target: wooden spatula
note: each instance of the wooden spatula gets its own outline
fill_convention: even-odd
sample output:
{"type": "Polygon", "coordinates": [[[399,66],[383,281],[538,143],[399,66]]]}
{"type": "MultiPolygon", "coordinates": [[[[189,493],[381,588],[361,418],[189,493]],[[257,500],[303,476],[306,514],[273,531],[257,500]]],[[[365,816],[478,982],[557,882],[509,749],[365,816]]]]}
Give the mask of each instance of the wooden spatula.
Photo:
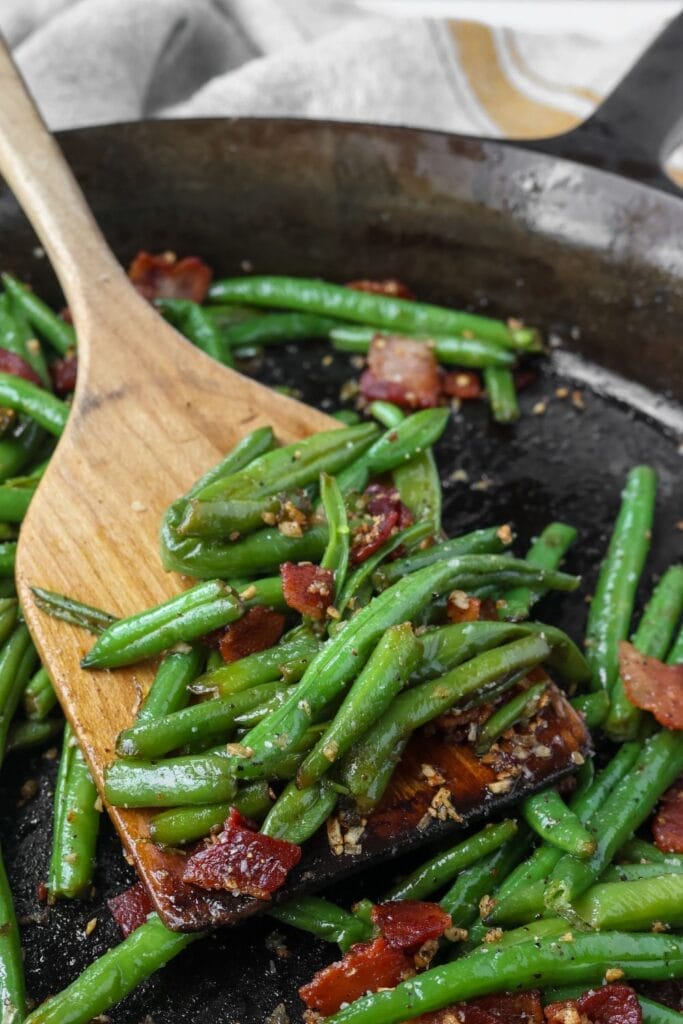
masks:
{"type": "MultiPolygon", "coordinates": [[[[100,789],[105,765],[112,759],[116,735],[130,720],[152,676],[145,670],[87,673],[78,664],[90,642],[83,633],[36,610],[30,591],[32,584],[72,595],[123,616],[167,598],[182,588],[182,580],[161,570],[158,549],[158,526],[163,509],[247,432],[262,424],[271,424],[284,443],[339,424],[311,408],[280,395],[210,360],[171,329],[133,289],[105,242],[58,147],[42,121],[4,45],[0,41],[0,169],[46,249],[66,296],[79,339],[78,384],[68,425],[22,527],[17,560],[17,585],[29,628],[100,789]]],[[[167,912],[167,896],[158,899],[163,864],[155,847],[147,841],[147,814],[109,809],[117,830],[162,913],[167,912]]]]}

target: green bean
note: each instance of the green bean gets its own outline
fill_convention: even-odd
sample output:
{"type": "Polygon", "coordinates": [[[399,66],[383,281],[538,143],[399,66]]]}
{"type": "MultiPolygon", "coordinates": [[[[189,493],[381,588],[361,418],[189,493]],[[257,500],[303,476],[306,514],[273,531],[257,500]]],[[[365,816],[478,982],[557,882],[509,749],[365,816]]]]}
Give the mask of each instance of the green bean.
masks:
{"type": "Polygon", "coordinates": [[[502,424],[509,424],[517,420],[520,414],[517,398],[514,376],[509,369],[491,366],[484,369],[483,375],[487,398],[495,421],[502,424]]]}
{"type": "Polygon", "coordinates": [[[194,692],[207,692],[216,689],[221,697],[227,697],[255,685],[271,682],[282,677],[288,684],[299,680],[312,659],[320,649],[321,645],[319,640],[308,626],[299,626],[284,636],[278,645],[245,657],[207,672],[196,680],[193,686],[194,692]]]}
{"type": "Polygon", "coordinates": [[[391,889],[387,896],[387,900],[423,900],[452,881],[459,872],[473,865],[498,849],[517,833],[517,823],[511,819],[500,823],[487,825],[480,831],[469,837],[454,847],[440,853],[415,869],[412,873],[391,889]]]}
{"type": "Polygon", "coordinates": [[[155,300],[155,305],[169,322],[202,351],[219,362],[229,366],[235,365],[231,352],[225,345],[215,322],[208,314],[207,310],[197,303],[186,299],[161,299],[155,300]]]}
{"type": "Polygon", "coordinates": [[[422,648],[408,622],[387,629],[347,693],[330,726],[303,762],[297,775],[297,784],[302,788],[308,787],[321,778],[380,717],[389,707],[395,697],[405,685],[421,654],[422,648]]]}
{"type": "Polygon", "coordinates": [[[69,411],[68,405],[47,391],[23,379],[9,373],[0,373],[0,404],[32,418],[42,427],[55,436],[60,436],[65,426],[69,411]]]}
{"type": "Polygon", "coordinates": [[[592,887],[574,903],[574,910],[592,928],[602,930],[611,929],[629,931],[649,931],[656,922],[675,928],[683,926],[683,874],[665,874],[655,878],[643,878],[632,881],[602,883],[592,887]]]}
{"type": "MultiPolygon", "coordinates": [[[[238,770],[248,773],[250,777],[267,776],[269,769],[279,756],[301,737],[312,719],[339,694],[351,677],[357,674],[382,634],[389,626],[409,620],[423,607],[426,600],[451,589],[469,572],[480,573],[495,572],[508,566],[507,560],[491,556],[462,556],[431,565],[401,580],[386,590],[357,613],[323,648],[310,664],[292,698],[248,734],[245,744],[254,750],[253,757],[237,766],[238,770]],[[272,742],[278,736],[278,745],[272,742]]],[[[534,638],[545,652],[549,651],[548,645],[539,638],[534,638]]],[[[567,577],[567,586],[575,586],[574,582],[567,577]]]]}
{"type": "Polygon", "coordinates": [[[229,758],[222,746],[201,754],[188,755],[156,761],[118,759],[111,763],[105,773],[105,796],[108,802],[115,806],[132,807],[167,807],[232,800],[236,791],[236,783],[228,771],[229,758]]]}
{"type": "Polygon", "coordinates": [[[683,974],[683,938],[671,935],[636,935],[620,932],[604,932],[573,936],[571,941],[556,937],[501,944],[484,945],[464,958],[437,967],[386,990],[362,997],[327,1019],[327,1024],[399,1024],[453,1003],[509,989],[517,990],[567,984],[594,984],[602,981],[607,970],[615,968],[622,970],[627,978],[637,980],[674,978],[683,974]]]}
{"type": "MultiPolygon", "coordinates": [[[[405,415],[402,409],[393,403],[382,400],[375,400],[369,405],[368,410],[371,415],[387,429],[391,429],[396,427],[405,419],[405,415]]],[[[364,332],[367,329],[363,328],[364,332]]]]}
{"type": "Polygon", "coordinates": [[[232,806],[249,819],[261,820],[272,806],[273,800],[268,784],[264,781],[249,782],[238,789],[233,799],[229,802],[213,804],[172,808],[155,815],[150,822],[150,834],[153,840],[161,845],[180,846],[190,843],[205,836],[225,822],[232,806]]]}
{"type": "Polygon", "coordinates": [[[667,664],[683,664],[683,627],[681,627],[677,636],[673,643],[668,655],[667,660],[667,664]]]}
{"type": "Polygon", "coordinates": [[[35,721],[41,721],[47,717],[57,704],[57,697],[46,669],[41,666],[28,683],[23,696],[24,708],[29,719],[35,721]]]}
{"type": "Polygon", "coordinates": [[[673,1010],[669,1007],[645,997],[638,993],[638,1001],[640,1004],[642,1015],[642,1024],[680,1024],[680,1011],[673,1010]]]}
{"type": "Polygon", "coordinates": [[[46,388],[52,390],[52,382],[40,341],[36,338],[23,309],[17,300],[10,295],[6,295],[7,305],[7,312],[10,320],[5,322],[10,331],[3,332],[3,347],[8,347],[7,343],[12,344],[12,351],[16,351],[32,368],[37,374],[46,388]],[[13,333],[14,337],[10,342],[9,333],[13,333]]]}
{"type": "Polygon", "coordinates": [[[476,743],[476,750],[478,754],[485,754],[495,742],[509,729],[521,721],[526,721],[536,713],[547,687],[546,682],[540,682],[518,693],[505,703],[489,717],[479,731],[476,743]]]}
{"type": "Polygon", "coordinates": [[[395,698],[390,707],[362,737],[355,747],[349,751],[340,768],[341,779],[355,798],[361,809],[366,809],[367,793],[375,776],[379,775],[381,766],[392,759],[392,751],[416,729],[449,709],[458,701],[491,683],[539,664],[549,655],[550,648],[542,636],[530,636],[486,652],[458,666],[446,675],[431,682],[418,685],[395,698]]]}
{"type": "Polygon", "coordinates": [[[246,347],[285,343],[320,338],[326,338],[335,327],[339,326],[339,321],[328,317],[311,314],[292,312],[288,313],[274,313],[255,316],[244,321],[225,328],[221,332],[222,343],[230,350],[234,351],[246,347]]]}
{"type": "Polygon", "coordinates": [[[26,1005],[23,958],[20,936],[10,888],[1,853],[0,855],[0,1008],[2,1012],[2,1020],[8,1024],[17,1024],[25,1019],[26,1005]]]}
{"type": "Polygon", "coordinates": [[[10,728],[6,745],[6,753],[29,750],[43,745],[59,734],[64,726],[64,720],[60,718],[48,718],[38,721],[14,721],[10,728]]]}
{"type": "Polygon", "coordinates": [[[480,901],[491,892],[497,878],[504,877],[517,865],[526,851],[528,844],[525,837],[518,837],[509,840],[499,848],[460,873],[455,882],[440,901],[440,905],[450,916],[454,927],[467,928],[477,919],[480,901]]]}
{"type": "Polygon", "coordinates": [[[343,408],[331,413],[331,417],[337,420],[346,426],[354,426],[362,420],[360,414],[353,410],[343,408]]]}
{"type": "Polygon", "coordinates": [[[29,486],[21,487],[6,485],[0,485],[0,522],[15,523],[20,523],[24,518],[37,486],[29,486]]]}
{"type": "MultiPolygon", "coordinates": [[[[674,863],[683,864],[683,855],[672,854],[661,851],[653,844],[639,838],[631,838],[625,842],[618,852],[618,858],[637,863],[650,863],[669,864],[674,863]]],[[[631,747],[637,744],[630,744],[631,747]]]]}
{"type": "MultiPolygon", "coordinates": [[[[340,596],[336,601],[337,610],[342,614],[353,602],[357,602],[365,583],[369,581],[378,566],[392,553],[401,547],[409,548],[421,542],[432,534],[432,523],[424,522],[417,522],[393,535],[385,543],[358,566],[348,578],[340,596]]],[[[353,604],[354,611],[357,604],[353,604]]]]}
{"type": "Polygon", "coordinates": [[[267,816],[261,827],[261,832],[267,835],[300,845],[312,836],[325,822],[336,806],[339,795],[337,787],[327,779],[323,778],[304,789],[298,787],[296,780],[289,782],[269,811],[267,816]]]}
{"type": "Polygon", "coordinates": [[[119,620],[109,613],[77,601],[69,597],[37,587],[31,587],[36,605],[47,614],[85,629],[92,633],[99,634],[103,632],[111,625],[119,620]]]}
{"type": "Polygon", "coordinates": [[[623,492],[621,504],[605,558],[602,563],[594,595],[590,605],[586,630],[587,654],[593,670],[593,689],[606,689],[611,693],[618,675],[617,643],[627,636],[633,610],[634,597],[648,550],[654,512],[656,488],[656,474],[648,466],[638,466],[629,471],[623,492]]]}
{"type": "Polygon", "coordinates": [[[335,478],[324,472],[320,476],[320,493],[328,529],[328,540],[321,562],[321,567],[333,571],[335,596],[341,594],[343,589],[348,569],[350,546],[350,532],[343,495],[335,478]]]}
{"type": "Polygon", "coordinates": [[[234,590],[219,580],[201,583],[153,607],[114,622],[101,634],[82,662],[83,668],[112,668],[132,663],[158,654],[179,642],[189,642],[239,618],[243,611],[241,602],[234,590]]]}
{"type": "Polygon", "coordinates": [[[647,817],[663,792],[672,784],[683,769],[683,735],[663,730],[645,742],[634,768],[615,786],[608,803],[595,812],[589,823],[590,830],[596,836],[597,846],[595,853],[585,862],[568,855],[563,856],[551,873],[546,894],[546,902],[549,908],[571,920],[576,919],[571,904],[594,882],[598,879],[622,845],[647,817]]]}
{"type": "Polygon", "coordinates": [[[462,335],[471,332],[480,338],[498,342],[509,347],[536,347],[538,335],[534,328],[508,327],[504,322],[487,317],[404,299],[358,291],[342,286],[311,279],[277,276],[251,276],[214,282],[208,295],[212,302],[245,303],[251,305],[298,310],[403,332],[430,335],[434,333],[462,335]]]}
{"type": "Polygon", "coordinates": [[[15,582],[13,576],[6,578],[2,578],[0,575],[0,598],[4,598],[11,597],[16,599],[16,591],[15,582]]]}
{"type": "Polygon", "coordinates": [[[3,644],[13,631],[17,622],[18,610],[18,603],[16,598],[12,597],[2,598],[0,600],[0,645],[3,644]]]}
{"type": "Polygon", "coordinates": [[[412,572],[456,555],[483,554],[496,554],[504,551],[509,542],[501,527],[491,527],[476,530],[444,542],[427,547],[405,557],[378,568],[373,579],[376,587],[381,590],[412,572]]]}
{"type": "MultiPolygon", "coordinates": [[[[532,564],[547,569],[558,569],[566,552],[576,539],[577,532],[575,528],[560,522],[553,522],[546,527],[541,534],[533,543],[526,555],[526,560],[532,564]]],[[[543,594],[523,587],[509,592],[505,596],[504,618],[523,619],[528,617],[530,608],[543,594]]]]}
{"type": "Polygon", "coordinates": [[[423,409],[407,417],[395,427],[387,431],[378,438],[365,453],[365,460],[370,475],[377,475],[394,470],[398,466],[427,449],[439,439],[445,428],[451,412],[447,409],[439,408],[423,409]]]}
{"type": "Polygon", "coordinates": [[[104,1013],[128,994],[139,984],[162,967],[192,942],[201,937],[201,933],[186,933],[168,930],[154,913],[125,939],[91,964],[66,988],[37,1007],[26,1020],[26,1024],[86,1024],[99,1015],[104,1013]]]}
{"type": "Polygon", "coordinates": [[[620,864],[612,865],[600,876],[599,883],[606,883],[630,881],[645,879],[658,878],[665,875],[678,875],[683,874],[683,863],[666,864],[654,863],[646,863],[644,864],[620,864]]]}
{"type": "Polygon", "coordinates": [[[179,711],[188,704],[190,696],[189,687],[204,663],[205,654],[200,644],[188,651],[168,654],[162,661],[157,670],[152,684],[136,717],[136,724],[158,719],[179,711]]]}
{"type": "Polygon", "coordinates": [[[306,512],[307,503],[306,494],[281,494],[263,497],[257,500],[248,500],[244,499],[207,501],[193,499],[186,504],[184,516],[177,529],[180,537],[224,538],[237,539],[238,535],[251,532],[263,526],[266,521],[275,522],[286,501],[306,512]]]}
{"type": "Polygon", "coordinates": [[[596,850],[596,843],[592,836],[581,824],[577,816],[569,809],[555,789],[548,789],[523,799],[521,805],[521,813],[528,825],[540,838],[564,851],[581,858],[589,857],[596,850]]]}
{"type": "Polygon", "coordinates": [[[352,914],[323,899],[313,896],[304,896],[269,910],[269,916],[282,923],[310,933],[325,941],[337,943],[344,952],[355,943],[367,940],[372,933],[372,929],[352,914]]]}
{"type": "Polygon", "coordinates": [[[286,688],[279,681],[255,686],[226,698],[210,700],[163,715],[155,715],[146,718],[121,732],[118,737],[116,747],[119,756],[150,759],[159,757],[186,744],[211,740],[215,742],[228,738],[236,719],[240,714],[282,693],[286,688]]]}
{"type": "Polygon", "coordinates": [[[185,495],[188,499],[194,497],[207,487],[220,480],[239,473],[258,458],[273,450],[275,443],[275,438],[273,430],[270,426],[264,426],[254,430],[241,439],[225,457],[217,464],[209,469],[203,476],[199,478],[185,495]]]}
{"type": "Polygon", "coordinates": [[[80,749],[68,723],[64,729],[62,750],[53,803],[53,823],[52,844],[47,885],[51,899],[76,897],[84,894],[90,885],[94,869],[100,814],[96,807],[97,791],[80,749]]]}
{"type": "Polygon", "coordinates": [[[6,578],[14,576],[14,570],[16,558],[17,543],[13,541],[0,543],[0,577],[6,578]]]}
{"type": "Polygon", "coordinates": [[[8,435],[0,438],[0,480],[7,481],[23,469],[30,460],[34,458],[45,434],[41,427],[31,419],[21,419],[17,428],[8,435]]]}
{"type": "Polygon", "coordinates": [[[15,712],[19,706],[24,689],[35,667],[37,656],[26,627],[23,623],[19,623],[0,649],[0,762],[2,761],[10,725],[15,712]]]}
{"type": "MultiPolygon", "coordinates": [[[[660,660],[664,659],[670,647],[676,627],[683,611],[683,565],[674,565],[664,574],[654,590],[633,637],[633,645],[642,653],[660,660]]],[[[619,674],[610,692],[610,709],[604,725],[605,731],[610,738],[622,741],[636,736],[645,717],[643,712],[632,704],[627,697],[623,680],[619,674]]]]}
{"type": "Polygon", "coordinates": [[[571,703],[575,710],[583,716],[589,729],[593,730],[601,726],[604,721],[609,709],[609,696],[606,691],[596,691],[571,699],[571,703]]]}
{"type": "Polygon", "coordinates": [[[52,309],[48,306],[23,284],[8,274],[2,274],[2,280],[8,292],[20,307],[32,326],[36,330],[63,356],[76,347],[76,336],[73,326],[67,323],[55,314],[52,309]]]}
{"type": "MultiPolygon", "coordinates": [[[[475,369],[488,366],[511,367],[515,365],[515,354],[498,342],[485,339],[442,335],[428,336],[422,335],[408,340],[421,341],[430,347],[439,363],[475,369]]],[[[369,350],[374,337],[383,337],[382,333],[372,328],[343,326],[330,330],[329,337],[334,348],[341,351],[366,354],[369,350]]]]}

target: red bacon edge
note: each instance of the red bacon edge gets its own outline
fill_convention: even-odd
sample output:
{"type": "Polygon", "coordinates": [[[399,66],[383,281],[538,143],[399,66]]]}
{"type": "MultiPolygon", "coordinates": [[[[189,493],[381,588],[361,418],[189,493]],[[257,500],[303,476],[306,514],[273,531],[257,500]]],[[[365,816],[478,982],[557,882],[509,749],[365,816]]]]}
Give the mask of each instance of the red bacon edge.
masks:
{"type": "Polygon", "coordinates": [[[642,654],[631,644],[625,641],[620,641],[618,647],[619,667],[629,701],[640,709],[651,712],[660,724],[666,728],[674,730],[683,730],[683,665],[667,665],[655,658],[642,654]]]}
{"type": "Polygon", "coordinates": [[[662,797],[659,808],[652,824],[653,837],[658,848],[663,852],[683,853],[683,775],[662,797]]]}
{"type": "Polygon", "coordinates": [[[386,400],[408,409],[428,408],[438,405],[441,397],[441,377],[434,352],[428,343],[401,337],[377,335],[371,343],[368,355],[368,367],[360,377],[359,388],[364,397],[369,400],[386,400]]]}
{"type": "Polygon", "coordinates": [[[128,889],[107,901],[107,905],[123,936],[125,938],[143,924],[154,908],[150,896],[142,883],[138,882],[128,889]]]}
{"type": "Polygon", "coordinates": [[[403,950],[393,949],[384,937],[380,937],[371,942],[356,944],[349,949],[342,959],[331,964],[317,972],[313,979],[299,989],[299,995],[309,1009],[317,1011],[325,1016],[335,1013],[344,1002],[351,1002],[368,992],[375,992],[382,988],[393,988],[401,981],[415,973],[413,958],[403,950]]]}
{"type": "Polygon", "coordinates": [[[554,1003],[545,1007],[545,1016],[546,1024],[565,1024],[568,1019],[568,1011],[573,1010],[581,1019],[585,1018],[591,1024],[642,1024],[642,1011],[636,993],[628,986],[620,984],[609,984],[597,989],[589,990],[577,999],[554,1003]]]}
{"type": "Polygon", "coordinates": [[[167,298],[188,299],[201,304],[206,299],[212,278],[212,271],[200,258],[191,256],[180,259],[171,251],[155,255],[141,250],[131,262],[128,272],[129,278],[140,294],[150,302],[158,298],[167,298]]]}
{"type": "Polygon", "coordinates": [[[287,617],[271,608],[258,605],[247,610],[244,616],[226,627],[218,639],[218,647],[225,662],[229,663],[274,646],[280,640],[287,617]]]}
{"type": "Polygon", "coordinates": [[[451,918],[437,903],[413,900],[387,901],[376,905],[372,909],[372,921],[379,929],[391,948],[409,951],[416,950],[426,942],[441,937],[451,924],[451,918]]]}
{"type": "Polygon", "coordinates": [[[284,599],[288,606],[304,615],[317,620],[324,619],[327,608],[331,606],[334,595],[334,577],[332,571],[308,562],[295,563],[285,562],[280,567],[280,574],[282,579],[284,599]]]}

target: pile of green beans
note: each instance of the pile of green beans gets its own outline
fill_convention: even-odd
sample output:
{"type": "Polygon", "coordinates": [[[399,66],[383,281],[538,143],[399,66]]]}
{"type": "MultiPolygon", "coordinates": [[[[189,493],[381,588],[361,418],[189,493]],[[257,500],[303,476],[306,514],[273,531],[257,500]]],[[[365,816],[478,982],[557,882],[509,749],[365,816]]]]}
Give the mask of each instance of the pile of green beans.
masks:
{"type": "MultiPolygon", "coordinates": [[[[648,466],[631,469],[589,612],[586,655],[558,628],[528,620],[533,606],[548,590],[571,591],[579,581],[559,568],[577,533],[569,524],[551,523],[521,559],[510,555],[511,531],[496,524],[448,540],[442,532],[440,482],[432,449],[447,424],[448,410],[432,409],[409,415],[387,402],[374,402],[368,419],[280,448],[270,428],[255,430],[168,509],[161,528],[162,564],[200,581],[169,601],[121,620],[70,597],[35,589],[38,607],[96,636],[83,665],[96,672],[160,657],[153,683],[129,727],[120,734],[105,793],[115,806],[157,808],[150,835],[161,846],[184,847],[220,829],[233,806],[271,836],[302,844],[322,826],[341,800],[365,814],[379,802],[412,732],[444,712],[487,703],[473,743],[481,756],[526,724],[551,697],[547,680],[528,682],[526,674],[543,665],[572,692],[590,680],[591,690],[572,701],[592,729],[602,728],[621,745],[600,772],[585,763],[571,799],[550,787],[524,798],[507,818],[444,847],[386,892],[385,899],[439,899],[457,931],[442,940],[435,967],[391,990],[368,995],[333,1014],[329,1024],[397,1024],[460,1000],[515,987],[547,990],[596,984],[615,966],[633,981],[683,976],[683,857],[663,854],[637,835],[665,789],[683,772],[683,742],[629,703],[618,671],[617,642],[629,635],[653,519],[657,478],[648,466]],[[393,484],[414,519],[358,566],[353,563],[353,533],[363,512],[358,496],[378,477],[393,484]],[[258,605],[288,616],[281,643],[226,664],[202,639],[229,627],[258,605]],[[294,613],[285,600],[279,565],[307,559],[330,571],[334,585],[333,614],[321,622],[294,613]],[[444,596],[455,589],[495,600],[500,622],[444,623],[444,596]],[[283,517],[299,513],[305,522],[300,537],[279,528],[283,517]]],[[[52,393],[48,364],[76,347],[74,331],[19,281],[5,275],[0,302],[0,345],[22,356],[41,379],[43,387],[0,373],[0,402],[17,416],[0,440],[0,702],[0,755],[51,741],[63,729],[48,877],[49,900],[82,898],[92,882],[101,805],[81,752],[59,714],[55,692],[27,634],[12,585],[17,530],[68,415],[68,405],[52,393]]],[[[208,305],[163,299],[161,312],[207,354],[229,365],[256,346],[327,337],[337,349],[364,353],[377,332],[398,332],[430,342],[441,363],[481,369],[494,417],[511,423],[519,414],[512,373],[519,355],[540,348],[536,331],[475,315],[311,281],[286,278],[246,278],[215,283],[208,305]]],[[[0,860],[0,1000],[16,1024],[83,1024],[107,1010],[199,936],[170,932],[155,915],[67,987],[27,1016],[19,934],[9,888],[0,860]]],[[[368,899],[348,911],[317,895],[268,909],[274,919],[347,949],[376,935],[368,899]]],[[[632,639],[638,650],[670,663],[683,663],[683,567],[671,566],[654,590],[632,639]]],[[[672,1020],[667,1009],[643,998],[644,1020],[672,1020]]]]}

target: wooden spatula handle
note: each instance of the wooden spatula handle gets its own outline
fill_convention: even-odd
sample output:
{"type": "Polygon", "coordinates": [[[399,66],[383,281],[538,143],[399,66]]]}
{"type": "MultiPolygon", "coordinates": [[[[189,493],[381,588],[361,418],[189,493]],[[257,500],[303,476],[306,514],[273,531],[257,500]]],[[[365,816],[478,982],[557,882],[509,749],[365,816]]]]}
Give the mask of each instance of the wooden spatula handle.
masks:
{"type": "Polygon", "coordinates": [[[86,204],[82,193],[57,144],[45,125],[3,40],[0,36],[0,171],[18,200],[45,248],[76,317],[81,303],[90,303],[94,284],[100,282],[105,290],[125,285],[125,278],[109,249],[86,204]],[[87,276],[81,272],[87,266],[87,276]]]}

